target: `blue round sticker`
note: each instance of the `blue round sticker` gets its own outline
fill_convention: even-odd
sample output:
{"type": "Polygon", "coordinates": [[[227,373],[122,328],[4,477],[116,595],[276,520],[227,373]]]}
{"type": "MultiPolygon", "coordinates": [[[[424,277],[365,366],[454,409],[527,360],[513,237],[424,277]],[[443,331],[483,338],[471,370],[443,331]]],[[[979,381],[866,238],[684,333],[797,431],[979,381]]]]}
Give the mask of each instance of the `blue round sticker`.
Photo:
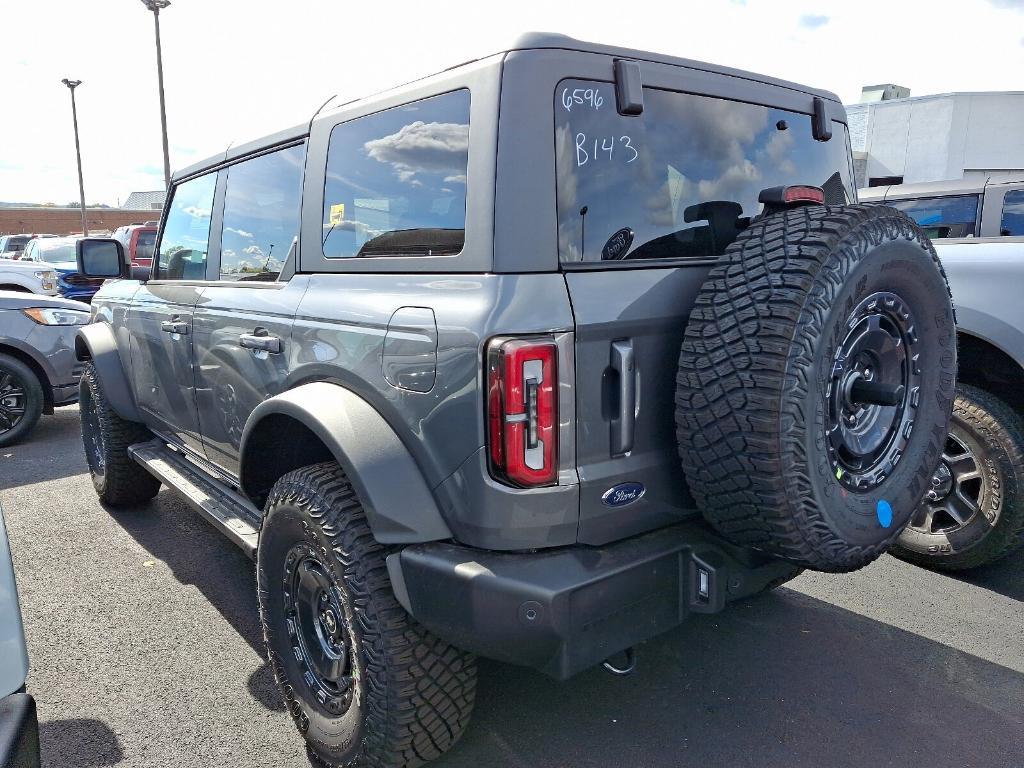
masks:
{"type": "Polygon", "coordinates": [[[877,502],[876,507],[876,513],[878,521],[882,527],[887,528],[892,524],[893,514],[891,506],[886,500],[882,499],[877,502]]]}

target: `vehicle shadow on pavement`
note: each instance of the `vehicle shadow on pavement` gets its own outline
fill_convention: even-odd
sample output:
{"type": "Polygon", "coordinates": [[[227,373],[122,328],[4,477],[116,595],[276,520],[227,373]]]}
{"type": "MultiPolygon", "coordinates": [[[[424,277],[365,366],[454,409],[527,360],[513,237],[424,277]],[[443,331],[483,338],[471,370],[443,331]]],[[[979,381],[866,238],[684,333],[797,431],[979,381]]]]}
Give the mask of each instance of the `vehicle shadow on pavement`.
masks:
{"type": "MultiPolygon", "coordinates": [[[[265,655],[257,603],[255,565],[242,551],[207,523],[174,492],[163,489],[142,514],[135,510],[107,510],[111,515],[144,549],[167,565],[180,583],[194,586],[261,658],[265,655]]],[[[284,712],[284,705],[268,662],[264,661],[263,665],[251,674],[247,683],[250,694],[268,710],[284,712]]]]}
{"type": "Polygon", "coordinates": [[[102,721],[94,719],[67,719],[41,722],[40,728],[40,748],[43,765],[51,765],[59,761],[63,764],[73,765],[77,768],[99,768],[116,765],[124,759],[124,752],[116,734],[102,721]]]}
{"type": "Polygon", "coordinates": [[[955,572],[946,574],[951,577],[972,585],[998,593],[1016,600],[1024,602],[1024,550],[1017,552],[991,565],[965,572],[955,572]]]}
{"type": "Polygon", "coordinates": [[[447,768],[478,766],[741,766],[807,768],[878,765],[920,766],[1019,765],[1024,747],[1024,675],[935,642],[784,588],[775,594],[737,604],[718,616],[701,617],[638,648],[638,670],[631,677],[615,678],[596,668],[560,684],[534,672],[482,661],[475,717],[461,744],[437,765],[447,768]]]}
{"type": "Polygon", "coordinates": [[[56,409],[54,415],[41,417],[35,429],[22,442],[0,448],[0,491],[11,489],[21,486],[69,477],[88,471],[82,444],[79,410],[77,406],[56,409]]]}

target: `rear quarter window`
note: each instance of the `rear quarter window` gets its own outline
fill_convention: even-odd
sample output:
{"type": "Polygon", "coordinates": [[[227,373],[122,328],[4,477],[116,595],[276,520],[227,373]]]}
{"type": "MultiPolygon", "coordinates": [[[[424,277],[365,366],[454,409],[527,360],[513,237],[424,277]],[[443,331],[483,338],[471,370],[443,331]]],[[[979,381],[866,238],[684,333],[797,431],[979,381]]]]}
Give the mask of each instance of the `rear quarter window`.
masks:
{"type": "Polygon", "coordinates": [[[1001,216],[1000,231],[1000,236],[1024,236],[1024,189],[1007,192],[1004,197],[1001,216]]]}
{"type": "Polygon", "coordinates": [[[469,90],[458,90],[335,125],[329,140],[323,213],[323,251],[327,258],[454,255],[462,251],[465,239],[470,100],[469,90]]]}
{"type": "Polygon", "coordinates": [[[896,200],[887,200],[882,203],[906,213],[933,239],[968,237],[975,235],[979,206],[979,196],[974,194],[927,198],[896,200]]]}
{"type": "Polygon", "coordinates": [[[759,191],[778,185],[807,184],[823,187],[827,204],[844,204],[854,199],[845,126],[833,122],[833,138],[823,143],[813,139],[810,116],[764,106],[645,87],[643,114],[623,117],[616,110],[614,86],[603,82],[568,80],[560,82],[555,94],[555,130],[559,252],[562,263],[718,257],[760,209],[759,191]]]}

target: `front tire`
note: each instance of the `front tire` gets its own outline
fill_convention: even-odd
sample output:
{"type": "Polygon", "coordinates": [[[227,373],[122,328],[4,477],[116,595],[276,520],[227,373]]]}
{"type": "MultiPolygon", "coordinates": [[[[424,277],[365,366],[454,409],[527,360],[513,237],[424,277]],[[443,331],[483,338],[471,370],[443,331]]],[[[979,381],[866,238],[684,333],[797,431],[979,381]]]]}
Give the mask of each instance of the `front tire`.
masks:
{"type": "Polygon", "coordinates": [[[282,477],[274,486],[267,501],[257,556],[260,613],[269,660],[288,708],[314,762],[323,766],[417,766],[442,754],[458,740],[469,721],[475,697],[476,669],[474,657],[431,635],[404,610],[393,594],[385,562],[389,550],[374,539],[360,504],[344,472],[333,462],[298,469],[282,477]]]}
{"type": "Polygon", "coordinates": [[[972,386],[959,385],[949,432],[943,452],[943,460],[932,479],[932,485],[917,511],[891,551],[894,556],[915,564],[942,570],[961,570],[977,567],[999,560],[1024,545],[1024,423],[1018,414],[994,395],[972,386]]]}
{"type": "Polygon", "coordinates": [[[101,501],[113,507],[137,505],[152,499],[159,492],[160,482],[132,459],[127,452],[128,446],[152,439],[152,434],[144,425],[123,419],[114,411],[105,397],[94,363],[88,362],[79,384],[79,396],[83,443],[93,485],[101,501]]]}
{"type": "Polygon", "coordinates": [[[41,384],[32,369],[16,358],[5,354],[0,354],[0,446],[11,445],[28,435],[38,421],[44,407],[44,395],[41,384]]]}

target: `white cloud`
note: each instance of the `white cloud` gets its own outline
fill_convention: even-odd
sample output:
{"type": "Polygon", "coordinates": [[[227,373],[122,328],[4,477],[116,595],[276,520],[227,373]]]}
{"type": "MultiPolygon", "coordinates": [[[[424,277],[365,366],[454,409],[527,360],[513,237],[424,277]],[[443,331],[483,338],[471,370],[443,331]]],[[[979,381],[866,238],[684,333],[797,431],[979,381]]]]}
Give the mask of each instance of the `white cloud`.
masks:
{"type": "Polygon", "coordinates": [[[225,232],[232,232],[238,235],[243,238],[248,239],[252,239],[253,233],[244,230],[231,227],[224,227],[225,232]]]}
{"type": "Polygon", "coordinates": [[[209,218],[211,214],[211,210],[207,208],[202,208],[195,206],[188,206],[180,209],[185,213],[195,218],[209,218]]]}
{"type": "MultiPolygon", "coordinates": [[[[465,169],[468,157],[469,127],[465,124],[415,121],[404,126],[396,133],[366,142],[364,148],[370,158],[392,165],[399,180],[419,186],[413,179],[416,174],[422,172],[435,173],[458,172],[465,169]]],[[[457,175],[449,175],[444,181],[457,180],[457,175]]]]}
{"type": "Polygon", "coordinates": [[[254,244],[247,247],[243,249],[243,253],[250,254],[248,255],[263,257],[266,255],[263,250],[259,246],[254,244]]]}

